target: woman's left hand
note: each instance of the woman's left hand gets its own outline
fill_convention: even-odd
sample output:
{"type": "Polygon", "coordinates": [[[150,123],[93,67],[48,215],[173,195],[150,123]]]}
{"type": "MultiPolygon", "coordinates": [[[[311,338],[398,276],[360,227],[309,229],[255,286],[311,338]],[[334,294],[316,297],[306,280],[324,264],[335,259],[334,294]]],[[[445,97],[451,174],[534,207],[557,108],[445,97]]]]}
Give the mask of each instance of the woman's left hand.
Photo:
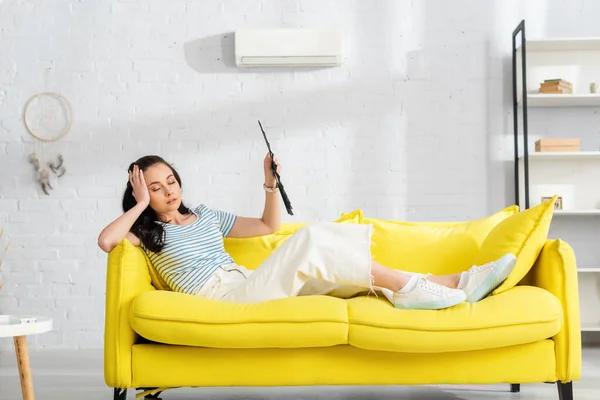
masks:
{"type": "MultiPolygon", "coordinates": [[[[276,179],[272,171],[271,166],[271,156],[268,152],[264,160],[265,185],[268,187],[276,187],[276,179]]],[[[276,156],[274,159],[276,166],[277,173],[280,174],[281,167],[276,156]]]]}

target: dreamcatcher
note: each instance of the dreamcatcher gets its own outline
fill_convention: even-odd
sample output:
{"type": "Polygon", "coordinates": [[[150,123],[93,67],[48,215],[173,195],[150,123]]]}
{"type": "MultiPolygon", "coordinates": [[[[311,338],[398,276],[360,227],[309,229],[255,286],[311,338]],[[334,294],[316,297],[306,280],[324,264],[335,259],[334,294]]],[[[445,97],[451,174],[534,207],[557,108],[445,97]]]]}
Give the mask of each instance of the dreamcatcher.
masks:
{"type": "Polygon", "coordinates": [[[59,140],[67,134],[72,125],[72,111],[69,102],[60,94],[53,92],[43,92],[34,96],[26,103],[24,120],[27,128],[34,138],[34,151],[29,155],[28,160],[34,167],[36,174],[36,180],[46,195],[49,195],[48,189],[54,189],[51,185],[51,174],[61,177],[66,172],[63,156],[60,151],[59,140]]]}

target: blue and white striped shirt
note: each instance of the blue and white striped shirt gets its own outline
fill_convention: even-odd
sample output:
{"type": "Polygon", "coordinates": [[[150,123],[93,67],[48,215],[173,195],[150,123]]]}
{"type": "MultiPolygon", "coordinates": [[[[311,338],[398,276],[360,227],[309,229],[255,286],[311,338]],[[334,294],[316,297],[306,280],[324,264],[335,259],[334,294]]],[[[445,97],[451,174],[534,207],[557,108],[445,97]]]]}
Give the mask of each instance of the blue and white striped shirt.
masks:
{"type": "Polygon", "coordinates": [[[223,238],[228,236],[236,220],[235,214],[209,208],[204,205],[201,205],[191,211],[196,215],[196,221],[188,225],[175,225],[156,221],[163,226],[165,234],[165,245],[158,254],[149,250],[142,244],[142,248],[146,253],[159,274],[173,291],[191,294],[195,294],[212,274],[222,265],[234,263],[233,259],[224,249],[223,238]]]}

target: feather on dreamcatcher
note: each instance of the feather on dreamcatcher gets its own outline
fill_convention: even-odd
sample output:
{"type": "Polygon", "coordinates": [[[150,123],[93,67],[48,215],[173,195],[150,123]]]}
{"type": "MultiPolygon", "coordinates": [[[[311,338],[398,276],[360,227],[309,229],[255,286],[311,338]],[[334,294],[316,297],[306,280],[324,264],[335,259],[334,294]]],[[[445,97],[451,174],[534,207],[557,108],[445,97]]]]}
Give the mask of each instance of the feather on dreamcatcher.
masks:
{"type": "Polygon", "coordinates": [[[28,159],[34,168],[36,174],[35,178],[45,194],[49,196],[49,190],[53,189],[51,182],[51,173],[61,178],[66,172],[63,155],[59,151],[59,140],[66,135],[72,125],[72,112],[69,102],[60,94],[53,92],[43,92],[32,97],[26,105],[24,121],[27,128],[34,138],[34,148],[28,159]]]}

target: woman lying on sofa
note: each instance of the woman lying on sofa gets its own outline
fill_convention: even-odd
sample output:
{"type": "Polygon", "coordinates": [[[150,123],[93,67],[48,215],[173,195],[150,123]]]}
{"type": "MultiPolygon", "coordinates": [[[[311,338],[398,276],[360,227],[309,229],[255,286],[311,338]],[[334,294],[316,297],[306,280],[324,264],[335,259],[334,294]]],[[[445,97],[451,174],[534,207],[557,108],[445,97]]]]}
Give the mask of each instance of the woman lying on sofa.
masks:
{"type": "MultiPolygon", "coordinates": [[[[209,208],[202,204],[190,210],[181,200],[181,180],[179,174],[164,160],[157,156],[144,156],[128,166],[129,178],[122,202],[124,214],[104,228],[98,238],[99,247],[108,253],[125,238],[144,250],[160,275],[174,291],[226,301],[243,302],[257,302],[303,295],[328,295],[346,298],[365,292],[382,292],[396,308],[413,309],[442,309],[464,302],[476,302],[487,296],[507,278],[515,264],[515,256],[508,254],[493,262],[480,266],[474,266],[463,273],[443,276],[426,275],[390,269],[372,260],[371,253],[372,225],[325,222],[306,225],[278,247],[254,272],[236,264],[233,259],[225,250],[223,237],[246,238],[272,234],[280,229],[280,208],[275,178],[271,169],[271,159],[268,153],[264,163],[266,200],[262,218],[241,217],[228,212],[209,208]]],[[[281,165],[274,159],[279,173],[281,165]]]]}

